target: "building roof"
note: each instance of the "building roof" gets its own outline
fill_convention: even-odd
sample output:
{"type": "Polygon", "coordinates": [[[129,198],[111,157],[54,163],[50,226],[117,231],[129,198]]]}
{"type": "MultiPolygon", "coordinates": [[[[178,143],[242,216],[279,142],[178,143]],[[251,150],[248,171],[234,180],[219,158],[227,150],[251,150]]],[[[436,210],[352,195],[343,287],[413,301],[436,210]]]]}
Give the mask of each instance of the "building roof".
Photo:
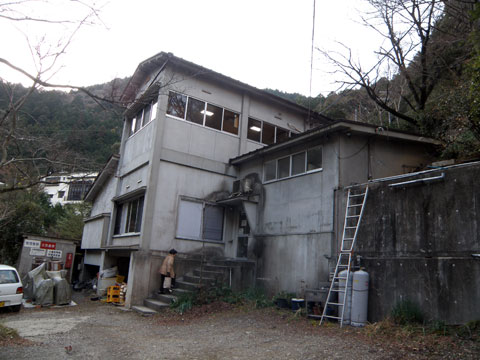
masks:
{"type": "Polygon", "coordinates": [[[138,90],[149,76],[151,78],[149,87],[154,85],[158,76],[167,64],[187,71],[191,76],[215,81],[232,88],[247,92],[256,96],[302,113],[306,115],[310,114],[312,120],[324,124],[332,122],[333,120],[316,112],[310,110],[296,103],[273,94],[267,91],[259,89],[214,71],[175,56],[171,53],[160,52],[139,64],[134,74],[127,85],[121,97],[121,101],[126,104],[130,104],[135,101],[138,90]],[[156,76],[151,76],[153,71],[157,71],[156,76]]]}
{"type": "Polygon", "coordinates": [[[353,133],[368,136],[374,136],[408,142],[413,142],[440,146],[441,142],[432,138],[426,137],[418,134],[385,128],[370,124],[345,120],[335,121],[330,124],[318,127],[296,135],[288,140],[283,142],[270,145],[230,159],[230,164],[238,165],[248,161],[301,143],[336,132],[353,133]]]}
{"type": "Polygon", "coordinates": [[[102,169],[87,193],[84,198],[85,201],[93,201],[98,194],[102,189],[104,185],[116,171],[120,156],[117,154],[113,154],[102,169]]]}

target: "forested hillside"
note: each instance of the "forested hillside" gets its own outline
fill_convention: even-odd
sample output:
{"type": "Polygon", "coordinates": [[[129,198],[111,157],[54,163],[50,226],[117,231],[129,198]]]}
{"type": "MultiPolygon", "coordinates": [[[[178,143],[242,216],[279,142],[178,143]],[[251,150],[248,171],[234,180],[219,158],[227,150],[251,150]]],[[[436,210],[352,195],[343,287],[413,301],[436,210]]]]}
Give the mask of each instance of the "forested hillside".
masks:
{"type": "MultiPolygon", "coordinates": [[[[112,153],[118,152],[123,123],[122,118],[123,109],[117,104],[103,101],[99,102],[81,91],[69,91],[43,90],[35,90],[28,96],[19,113],[16,126],[20,129],[23,136],[30,136],[36,142],[46,141],[57,144],[61,151],[71,153],[78,163],[79,168],[93,170],[99,170],[112,153]]],[[[20,98],[29,90],[20,85],[4,84],[0,88],[0,108],[7,109],[12,95],[16,98],[20,98]]],[[[109,83],[92,86],[86,89],[99,97],[108,99],[114,86],[117,92],[126,85],[127,79],[117,79],[109,83]]],[[[61,171],[61,163],[52,167],[51,171],[61,171]]],[[[27,157],[31,150],[24,148],[23,154],[27,157]]],[[[71,167],[70,163],[64,166],[71,167]]],[[[42,146],[37,150],[41,150],[42,146]]]]}

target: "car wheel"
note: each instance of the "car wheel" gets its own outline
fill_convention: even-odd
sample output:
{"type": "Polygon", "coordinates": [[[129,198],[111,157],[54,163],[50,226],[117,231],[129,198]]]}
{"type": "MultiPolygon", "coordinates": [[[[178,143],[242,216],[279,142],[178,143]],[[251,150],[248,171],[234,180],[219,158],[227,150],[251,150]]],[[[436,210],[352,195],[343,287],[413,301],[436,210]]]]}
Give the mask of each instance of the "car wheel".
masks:
{"type": "Polygon", "coordinates": [[[13,312],[19,312],[21,308],[21,303],[20,305],[16,305],[11,307],[13,312]]]}

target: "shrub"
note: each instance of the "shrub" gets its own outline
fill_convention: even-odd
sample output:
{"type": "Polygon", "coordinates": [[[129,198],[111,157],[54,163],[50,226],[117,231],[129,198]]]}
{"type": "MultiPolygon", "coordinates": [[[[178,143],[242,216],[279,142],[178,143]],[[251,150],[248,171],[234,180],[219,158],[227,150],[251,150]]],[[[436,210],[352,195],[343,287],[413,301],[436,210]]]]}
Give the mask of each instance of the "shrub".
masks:
{"type": "Polygon", "coordinates": [[[419,323],[424,323],[424,317],[422,312],[419,306],[415,303],[409,300],[402,300],[395,305],[391,311],[391,315],[392,319],[396,324],[401,325],[405,325],[419,323]]]}

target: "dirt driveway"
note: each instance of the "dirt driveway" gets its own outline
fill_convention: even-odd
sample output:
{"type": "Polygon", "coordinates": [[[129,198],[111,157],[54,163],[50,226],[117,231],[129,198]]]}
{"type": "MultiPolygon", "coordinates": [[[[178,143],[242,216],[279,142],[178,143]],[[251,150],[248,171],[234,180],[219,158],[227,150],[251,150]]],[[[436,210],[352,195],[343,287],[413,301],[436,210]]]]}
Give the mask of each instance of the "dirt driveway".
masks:
{"type": "MultiPolygon", "coordinates": [[[[199,309],[183,316],[169,312],[148,317],[111,305],[89,300],[89,296],[82,298],[77,294],[75,299],[79,306],[47,309],[23,309],[19,314],[0,313],[0,324],[17,329],[24,339],[0,345],[0,359],[215,359],[382,359],[432,357],[410,349],[403,351],[380,342],[370,341],[357,330],[339,330],[336,326],[320,328],[307,320],[295,318],[291,312],[272,309],[255,310],[250,307],[241,308],[217,305],[199,309]]],[[[454,358],[445,353],[435,358],[454,358]]]]}

